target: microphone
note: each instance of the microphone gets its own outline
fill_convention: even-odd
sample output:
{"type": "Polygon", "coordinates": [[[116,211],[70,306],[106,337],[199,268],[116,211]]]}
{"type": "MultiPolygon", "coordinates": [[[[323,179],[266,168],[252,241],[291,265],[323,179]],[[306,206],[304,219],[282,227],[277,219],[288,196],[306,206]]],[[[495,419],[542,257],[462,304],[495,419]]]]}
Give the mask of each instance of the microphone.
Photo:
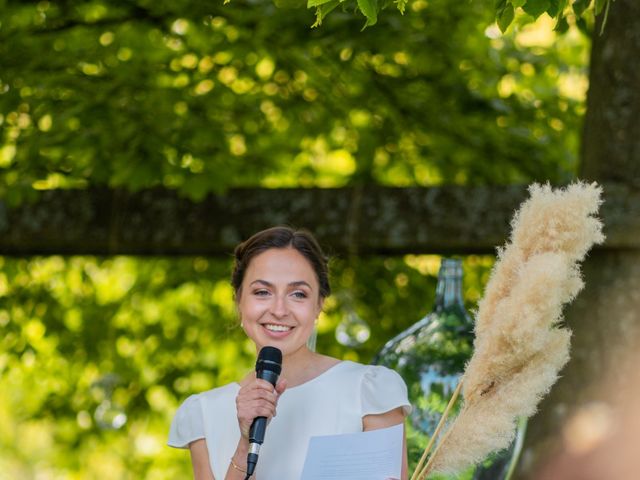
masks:
{"type": "MultiPolygon", "coordinates": [[[[282,352],[277,348],[269,346],[265,346],[260,351],[256,363],[256,372],[257,378],[263,379],[268,381],[275,387],[281,370],[282,358],[282,352]]],[[[266,417],[255,417],[250,428],[249,437],[250,446],[247,458],[247,478],[253,475],[258,459],[259,451],[264,439],[267,423],[266,417]]]]}

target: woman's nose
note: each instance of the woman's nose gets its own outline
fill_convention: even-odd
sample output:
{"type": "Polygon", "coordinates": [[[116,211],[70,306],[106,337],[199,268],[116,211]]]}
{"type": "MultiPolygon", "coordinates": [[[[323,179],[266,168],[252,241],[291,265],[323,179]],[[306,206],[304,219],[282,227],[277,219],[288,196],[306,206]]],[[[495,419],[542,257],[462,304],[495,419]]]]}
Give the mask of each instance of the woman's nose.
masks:
{"type": "Polygon", "coordinates": [[[279,318],[284,317],[288,314],[288,308],[285,296],[281,296],[275,295],[274,301],[272,305],[271,312],[274,316],[279,318]]]}

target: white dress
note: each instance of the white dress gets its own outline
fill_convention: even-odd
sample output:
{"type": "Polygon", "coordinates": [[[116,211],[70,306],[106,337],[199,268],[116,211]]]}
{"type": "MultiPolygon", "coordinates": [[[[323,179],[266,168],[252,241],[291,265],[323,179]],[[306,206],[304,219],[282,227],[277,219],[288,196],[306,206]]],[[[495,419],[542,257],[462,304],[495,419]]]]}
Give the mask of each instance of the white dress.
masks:
{"type": "MultiPolygon", "coordinates": [[[[384,413],[402,406],[407,415],[411,410],[404,381],[396,372],[385,367],[364,365],[349,361],[342,361],[315,378],[298,386],[287,388],[278,401],[277,414],[269,424],[260,453],[255,475],[256,480],[300,480],[309,440],[311,436],[363,432],[362,418],[366,415],[384,413]]],[[[168,445],[179,448],[187,448],[189,443],[202,438],[206,439],[211,468],[216,480],[223,480],[240,437],[240,433],[236,415],[235,399],[240,388],[238,383],[230,384],[188,397],[179,408],[171,424],[168,445]]]]}

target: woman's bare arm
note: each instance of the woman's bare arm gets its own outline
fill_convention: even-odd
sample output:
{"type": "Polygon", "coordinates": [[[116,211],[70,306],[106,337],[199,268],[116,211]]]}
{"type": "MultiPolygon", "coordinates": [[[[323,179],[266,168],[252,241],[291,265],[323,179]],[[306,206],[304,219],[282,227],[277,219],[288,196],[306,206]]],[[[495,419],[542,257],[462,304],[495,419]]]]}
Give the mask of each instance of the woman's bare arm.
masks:
{"type": "MultiPolygon", "coordinates": [[[[189,444],[194,475],[194,480],[216,480],[210,468],[208,451],[205,439],[199,439],[189,444]]],[[[229,466],[224,478],[226,480],[244,480],[247,475],[242,471],[246,469],[246,459],[248,451],[248,444],[245,440],[241,439],[233,456],[229,461],[229,466]],[[232,467],[232,462],[235,463],[236,467],[232,467]]]]}
{"type": "MultiPolygon", "coordinates": [[[[399,407],[383,414],[367,415],[363,418],[363,430],[367,431],[385,428],[404,423],[405,414],[402,407],[399,407]]],[[[406,444],[406,437],[403,433],[403,454],[402,465],[401,480],[408,480],[408,466],[406,444]]]]}
{"type": "Polygon", "coordinates": [[[189,446],[194,474],[194,480],[215,480],[215,479],[210,467],[207,447],[205,439],[199,439],[189,444],[189,446]]]}

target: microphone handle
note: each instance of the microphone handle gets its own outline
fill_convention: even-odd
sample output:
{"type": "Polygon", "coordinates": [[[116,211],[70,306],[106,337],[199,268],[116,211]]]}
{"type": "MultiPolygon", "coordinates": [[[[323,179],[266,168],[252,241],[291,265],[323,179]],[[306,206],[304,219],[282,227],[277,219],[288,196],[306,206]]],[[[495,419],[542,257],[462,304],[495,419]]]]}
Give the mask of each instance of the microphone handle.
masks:
{"type": "Polygon", "coordinates": [[[263,443],[266,431],[267,421],[266,417],[261,416],[254,419],[250,428],[249,437],[249,442],[252,443],[262,444],[263,443]]]}
{"type": "MultiPolygon", "coordinates": [[[[252,423],[249,434],[250,450],[248,454],[247,465],[247,478],[253,475],[258,459],[259,450],[264,440],[267,424],[267,418],[262,416],[255,418],[252,423]]],[[[266,380],[275,387],[278,379],[278,373],[271,370],[261,370],[257,372],[257,377],[266,380]]]]}

